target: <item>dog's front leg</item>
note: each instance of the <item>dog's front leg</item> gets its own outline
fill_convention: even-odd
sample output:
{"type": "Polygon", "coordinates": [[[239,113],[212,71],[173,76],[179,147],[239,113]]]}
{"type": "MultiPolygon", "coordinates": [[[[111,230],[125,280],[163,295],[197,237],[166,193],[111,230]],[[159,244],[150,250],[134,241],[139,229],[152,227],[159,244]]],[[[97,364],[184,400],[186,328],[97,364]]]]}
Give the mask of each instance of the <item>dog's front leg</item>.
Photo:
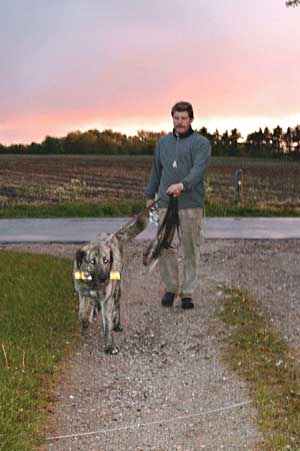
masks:
{"type": "Polygon", "coordinates": [[[121,325],[120,314],[120,306],[121,288],[119,283],[116,287],[114,294],[114,325],[113,330],[117,332],[119,332],[123,331],[123,329],[121,325]]]}
{"type": "Polygon", "coordinates": [[[92,298],[91,305],[91,310],[89,318],[89,322],[92,323],[96,320],[98,307],[97,304],[96,300],[93,300],[92,298]]]}
{"type": "Polygon", "coordinates": [[[119,353],[119,349],[114,346],[113,330],[114,324],[114,305],[112,298],[105,302],[101,305],[101,309],[104,331],[104,351],[109,354],[115,354],[119,353]]]}
{"type": "Polygon", "coordinates": [[[86,329],[87,329],[89,324],[88,311],[90,303],[90,298],[87,296],[81,296],[80,294],[79,301],[80,301],[79,308],[79,312],[80,330],[82,335],[86,329]]]}

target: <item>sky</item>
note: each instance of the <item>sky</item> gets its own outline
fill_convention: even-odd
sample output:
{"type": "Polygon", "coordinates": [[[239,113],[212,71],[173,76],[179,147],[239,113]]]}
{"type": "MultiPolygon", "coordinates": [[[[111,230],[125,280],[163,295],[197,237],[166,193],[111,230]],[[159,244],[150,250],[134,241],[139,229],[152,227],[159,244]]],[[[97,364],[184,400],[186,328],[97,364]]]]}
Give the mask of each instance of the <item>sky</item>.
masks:
{"type": "Polygon", "coordinates": [[[61,137],[72,131],[94,129],[103,130],[108,128],[131,135],[141,129],[157,131],[172,129],[171,107],[176,101],[185,100],[192,102],[195,116],[194,127],[198,129],[205,125],[209,131],[238,128],[244,137],[260,127],[281,125],[283,129],[300,123],[300,8],[286,8],[284,0],[37,0],[0,0],[0,144],[41,142],[47,135],[61,137]]]}

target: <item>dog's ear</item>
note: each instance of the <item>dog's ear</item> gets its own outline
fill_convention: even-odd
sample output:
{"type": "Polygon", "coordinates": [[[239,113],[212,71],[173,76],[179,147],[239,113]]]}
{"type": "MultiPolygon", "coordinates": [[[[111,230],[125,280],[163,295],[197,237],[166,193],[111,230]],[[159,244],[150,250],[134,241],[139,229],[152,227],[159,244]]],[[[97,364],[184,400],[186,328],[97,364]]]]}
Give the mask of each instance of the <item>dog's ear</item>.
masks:
{"type": "Polygon", "coordinates": [[[76,263],[78,268],[80,268],[84,259],[86,256],[86,252],[81,249],[79,249],[76,254],[76,263]]]}
{"type": "Polygon", "coordinates": [[[110,248],[110,270],[112,269],[114,261],[113,252],[112,248],[111,250],[110,248]]]}

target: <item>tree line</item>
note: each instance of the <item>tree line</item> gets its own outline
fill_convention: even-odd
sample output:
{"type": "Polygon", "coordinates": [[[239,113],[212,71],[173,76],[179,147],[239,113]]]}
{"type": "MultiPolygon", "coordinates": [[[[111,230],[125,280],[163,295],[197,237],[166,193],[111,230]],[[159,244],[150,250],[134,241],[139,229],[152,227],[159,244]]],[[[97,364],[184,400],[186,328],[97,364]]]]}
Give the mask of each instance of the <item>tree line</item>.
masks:
{"type": "MultiPolygon", "coordinates": [[[[153,154],[157,140],[166,133],[141,130],[135,135],[131,136],[110,130],[99,131],[95,129],[84,132],[72,132],[62,138],[47,136],[42,143],[32,143],[28,145],[20,144],[15,144],[8,146],[0,145],[0,154],[78,154],[141,155],[149,155],[153,154]]],[[[216,130],[213,134],[208,132],[207,128],[203,127],[197,131],[208,138],[212,146],[213,156],[237,156],[260,158],[282,158],[300,160],[300,125],[293,128],[289,127],[285,131],[279,126],[270,131],[268,127],[251,133],[243,141],[240,133],[236,128],[228,132],[220,133],[216,130]]]]}

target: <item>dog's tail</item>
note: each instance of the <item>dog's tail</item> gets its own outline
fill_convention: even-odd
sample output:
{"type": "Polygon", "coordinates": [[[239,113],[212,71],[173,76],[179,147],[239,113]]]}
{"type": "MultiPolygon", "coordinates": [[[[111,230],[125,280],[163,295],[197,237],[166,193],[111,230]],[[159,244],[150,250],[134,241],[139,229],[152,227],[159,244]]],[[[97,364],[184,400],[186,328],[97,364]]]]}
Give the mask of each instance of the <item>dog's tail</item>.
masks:
{"type": "Polygon", "coordinates": [[[115,235],[119,241],[131,240],[141,233],[146,227],[148,222],[148,212],[147,210],[139,213],[120,229],[115,233],[115,235]]]}

